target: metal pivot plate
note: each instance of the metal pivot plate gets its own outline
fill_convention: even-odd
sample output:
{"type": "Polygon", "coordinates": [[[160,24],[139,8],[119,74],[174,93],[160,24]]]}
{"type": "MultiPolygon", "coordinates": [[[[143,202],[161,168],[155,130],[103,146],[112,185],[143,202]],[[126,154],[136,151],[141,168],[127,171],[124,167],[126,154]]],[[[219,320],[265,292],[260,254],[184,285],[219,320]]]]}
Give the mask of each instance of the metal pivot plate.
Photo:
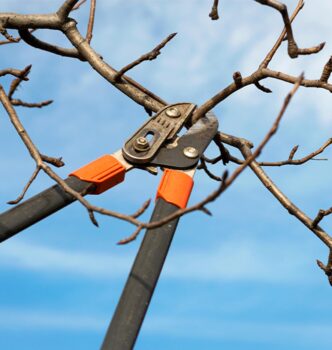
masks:
{"type": "Polygon", "coordinates": [[[157,153],[166,140],[170,140],[174,137],[191,115],[196,106],[190,103],[176,103],[178,104],[169,105],[161,110],[152,118],[145,123],[125,144],[122,150],[123,157],[134,164],[144,164],[150,161],[157,153]]]}
{"type": "Polygon", "coordinates": [[[188,169],[194,167],[218,131],[218,121],[213,112],[208,112],[205,116],[200,119],[190,128],[186,134],[181,137],[172,145],[167,145],[162,147],[157,154],[154,159],[151,160],[150,164],[178,169],[188,169]]]}

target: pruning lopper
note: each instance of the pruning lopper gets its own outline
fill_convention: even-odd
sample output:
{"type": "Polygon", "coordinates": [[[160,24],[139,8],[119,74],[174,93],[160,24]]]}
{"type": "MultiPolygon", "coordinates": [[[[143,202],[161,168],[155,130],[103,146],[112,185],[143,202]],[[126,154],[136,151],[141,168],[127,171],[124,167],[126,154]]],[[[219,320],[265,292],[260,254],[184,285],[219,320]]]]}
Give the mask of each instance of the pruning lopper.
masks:
{"type": "MultiPolygon", "coordinates": [[[[155,222],[186,206],[193,186],[193,178],[199,159],[218,131],[218,122],[215,116],[210,112],[193,124],[183,136],[178,136],[179,131],[188,124],[196,105],[188,103],[179,103],[166,106],[139,128],[134,134],[124,145],[122,149],[110,155],[105,155],[94,161],[71,173],[65,181],[68,186],[83,195],[90,194],[99,194],[124,181],[126,172],[134,168],[139,168],[155,174],[158,166],[163,169],[163,175],[157,191],[155,207],[150,222],[155,222]]],[[[102,350],[111,349],[132,349],[142,323],[169,249],[179,218],[177,218],[162,226],[147,230],[102,346],[102,350]]],[[[69,204],[75,200],[72,196],[64,191],[59,185],[55,185],[0,215],[0,243],[69,204]]]]}

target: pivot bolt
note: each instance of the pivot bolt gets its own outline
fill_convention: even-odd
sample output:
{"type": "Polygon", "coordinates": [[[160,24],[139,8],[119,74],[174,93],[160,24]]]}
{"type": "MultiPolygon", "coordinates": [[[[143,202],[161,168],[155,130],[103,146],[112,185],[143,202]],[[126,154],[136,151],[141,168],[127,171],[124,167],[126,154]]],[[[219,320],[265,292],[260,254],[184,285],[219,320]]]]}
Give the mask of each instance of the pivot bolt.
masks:
{"type": "Polygon", "coordinates": [[[198,157],[199,154],[197,149],[193,147],[189,146],[189,147],[184,148],[183,152],[186,157],[189,158],[193,159],[198,157]]]}
{"type": "Polygon", "coordinates": [[[181,112],[175,107],[171,107],[166,110],[166,115],[172,118],[177,118],[181,116],[181,112]]]}
{"type": "Polygon", "coordinates": [[[150,147],[148,140],[144,137],[139,137],[135,140],[134,145],[134,147],[136,151],[141,152],[148,150],[150,147]]]}

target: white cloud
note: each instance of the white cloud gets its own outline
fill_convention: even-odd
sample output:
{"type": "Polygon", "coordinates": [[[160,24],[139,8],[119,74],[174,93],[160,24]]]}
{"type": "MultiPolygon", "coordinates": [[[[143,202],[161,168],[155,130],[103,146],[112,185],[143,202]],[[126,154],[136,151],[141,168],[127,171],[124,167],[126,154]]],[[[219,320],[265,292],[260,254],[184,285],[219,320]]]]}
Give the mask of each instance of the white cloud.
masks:
{"type": "MultiPolygon", "coordinates": [[[[290,283],[302,281],[310,282],[310,274],[308,277],[308,266],[312,263],[298,253],[296,247],[290,244],[281,251],[272,244],[242,239],[223,242],[220,246],[213,249],[196,251],[190,250],[177,250],[167,261],[163,274],[164,278],[209,281],[258,281],[268,283],[290,283]]],[[[12,269],[17,269],[50,274],[58,273],[96,279],[112,276],[114,278],[127,274],[134,258],[124,252],[114,255],[108,255],[101,253],[90,253],[83,251],[69,251],[42,246],[16,242],[8,242],[0,247],[0,258],[1,268],[12,269]]]]}
{"type": "MultiPolygon", "coordinates": [[[[277,322],[263,321],[239,322],[219,317],[215,319],[193,316],[188,317],[182,316],[173,317],[161,315],[151,315],[145,320],[141,335],[145,336],[154,335],[163,335],[169,337],[198,339],[242,341],[247,343],[251,342],[271,344],[295,343],[298,345],[304,345],[327,346],[330,341],[330,333],[332,325],[327,323],[292,321],[279,323],[277,322]]],[[[0,327],[4,330],[19,330],[40,331],[44,330],[53,331],[63,331],[70,332],[74,331],[93,332],[97,332],[104,331],[109,319],[98,316],[87,316],[82,314],[44,310],[27,309],[23,310],[11,309],[1,309],[0,316],[0,327]]]]}
{"type": "Polygon", "coordinates": [[[1,268],[12,268],[38,272],[41,273],[60,273],[72,275],[83,276],[93,278],[102,278],[106,276],[118,277],[127,273],[131,264],[131,259],[125,254],[114,256],[105,255],[94,253],[62,250],[49,247],[15,242],[16,243],[9,242],[4,244],[0,248],[1,254],[0,256],[1,268]]]}
{"type": "Polygon", "coordinates": [[[0,312],[0,326],[2,330],[20,329],[29,330],[45,330],[78,331],[93,332],[103,330],[109,321],[109,320],[91,316],[72,314],[65,312],[38,311],[34,309],[19,310],[15,309],[7,309],[3,308],[0,312]]]}
{"type": "Polygon", "coordinates": [[[282,323],[263,321],[259,322],[255,321],[247,322],[238,322],[230,320],[223,320],[222,318],[214,319],[206,319],[203,317],[179,317],[173,318],[165,316],[163,317],[151,317],[145,321],[143,332],[179,337],[199,339],[207,339],[241,341],[246,343],[253,342],[270,344],[290,344],[296,342],[297,345],[305,345],[326,346],[330,344],[330,334],[332,324],[320,323],[310,322],[312,323],[292,322],[282,322],[282,323]]]}

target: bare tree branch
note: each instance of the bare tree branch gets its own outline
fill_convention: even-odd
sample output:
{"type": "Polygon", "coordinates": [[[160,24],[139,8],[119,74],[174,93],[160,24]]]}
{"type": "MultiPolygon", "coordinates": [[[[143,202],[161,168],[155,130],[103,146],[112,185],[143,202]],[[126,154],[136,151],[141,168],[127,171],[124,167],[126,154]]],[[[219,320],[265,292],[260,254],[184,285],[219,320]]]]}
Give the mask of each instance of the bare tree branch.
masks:
{"type": "Polygon", "coordinates": [[[42,108],[51,104],[52,102],[53,104],[53,100],[48,100],[40,102],[35,103],[25,102],[19,99],[11,99],[11,101],[12,105],[16,106],[20,106],[30,108],[42,108]]]}
{"type": "Polygon", "coordinates": [[[87,30],[86,39],[89,44],[90,44],[91,40],[92,40],[94,23],[95,17],[96,4],[96,0],[91,0],[90,10],[89,19],[87,30]]]}
{"type": "Polygon", "coordinates": [[[218,10],[218,6],[219,0],[214,0],[213,3],[211,10],[209,14],[209,17],[213,20],[218,20],[219,18],[218,10]]]}
{"type": "MultiPolygon", "coordinates": [[[[291,58],[295,58],[299,55],[306,55],[313,54],[317,53],[323,49],[325,43],[322,43],[317,46],[303,49],[299,49],[296,43],[294,38],[290,19],[288,15],[287,6],[282,3],[276,0],[254,0],[259,3],[273,8],[279,11],[282,16],[285,26],[285,30],[287,34],[288,48],[288,53],[291,58]]],[[[299,11],[303,6],[303,0],[300,4],[299,11]]]]}
{"type": "Polygon", "coordinates": [[[272,93],[272,90],[268,88],[267,88],[261,84],[260,83],[259,81],[258,81],[253,84],[260,90],[266,93],[272,93]]]}
{"type": "MultiPolygon", "coordinates": [[[[305,163],[309,161],[310,160],[314,160],[316,159],[314,157],[322,153],[328,146],[332,144],[332,138],[330,138],[318,149],[315,151],[302,158],[293,160],[293,158],[299,146],[295,146],[292,150],[287,160],[275,162],[259,162],[258,164],[261,166],[274,166],[295,165],[300,165],[305,163]]],[[[320,160],[321,159],[317,159],[315,160],[320,160]]]]}
{"type": "MultiPolygon", "coordinates": [[[[212,160],[202,156],[200,167],[211,177],[221,182],[219,188],[205,199],[193,206],[177,212],[160,221],[151,223],[144,223],[136,219],[147,209],[149,201],[145,202],[139,210],[132,215],[117,213],[91,204],[83,198],[82,194],[73,191],[46,163],[58,166],[64,165],[61,158],[53,158],[41,154],[33,143],[12,106],[41,107],[52,102],[28,103],[12,97],[21,82],[28,79],[28,75],[30,68],[22,71],[10,69],[0,71],[0,76],[10,74],[18,78],[13,81],[7,96],[2,87],[0,87],[0,99],[18,133],[36,164],[36,168],[19,197],[13,202],[20,201],[41,170],[53,179],[62,188],[76,199],[86,208],[93,223],[98,226],[94,213],[112,216],[130,223],[136,227],[135,231],[130,237],[118,242],[122,244],[127,243],[135,238],[143,228],[153,228],[161,226],[175,218],[198,209],[209,215],[211,214],[205,205],[217,198],[230,186],[246,167],[250,167],[263,184],[288,211],[304,224],[332,250],[332,238],[317,225],[323,217],[332,213],[332,208],[325,210],[320,210],[316,218],[312,220],[291,202],[262,170],[261,166],[268,166],[297,165],[305,163],[324,151],[332,142],[330,138],[324,145],[314,152],[300,159],[293,160],[298,147],[293,148],[287,160],[278,162],[259,162],[255,160],[263,148],[277,130],[281,119],[284,114],[289,102],[299,86],[324,89],[332,93],[332,84],[328,83],[332,68],[331,57],[324,67],[320,79],[312,80],[301,78],[278,71],[271,70],[267,67],[284,40],[288,41],[288,50],[290,57],[294,58],[300,55],[317,53],[324,47],[324,43],[308,49],[299,49],[294,39],[292,27],[292,22],[303,7],[304,2],[300,0],[290,19],[286,6],[277,0],[257,0],[255,1],[275,9],[281,13],[285,27],[275,44],[255,72],[244,78],[240,72],[235,72],[231,83],[208,100],[195,110],[192,121],[195,122],[215,106],[237,91],[248,85],[254,85],[260,90],[268,94],[271,90],[262,85],[261,81],[267,78],[277,79],[295,85],[285,101],[278,116],[269,132],[255,151],[251,152],[252,145],[250,141],[220,132],[215,139],[220,155],[212,160]],[[230,160],[240,165],[228,178],[226,171],[222,177],[217,177],[208,170],[207,163],[214,164],[222,159],[224,165],[230,160]],[[240,160],[229,154],[223,143],[229,144],[239,149],[245,160],[240,160]]],[[[160,54],[160,50],[173,38],[175,34],[171,35],[150,52],[144,55],[118,72],[103,60],[101,56],[94,51],[90,44],[92,35],[95,16],[96,0],[91,0],[89,20],[85,39],[78,30],[75,20],[68,18],[70,12],[77,9],[87,1],[84,0],[66,0],[56,13],[43,15],[36,14],[26,15],[7,13],[0,14],[0,32],[4,35],[8,42],[18,42],[21,38],[14,38],[6,31],[12,29],[19,30],[22,39],[31,46],[60,55],[79,59],[85,61],[103,77],[130,98],[144,107],[149,113],[156,112],[168,103],[124,74],[125,72],[146,60],[154,59],[160,54]],[[62,31],[74,47],[70,48],[59,47],[40,40],[30,33],[34,30],[44,28],[62,31]]],[[[328,264],[317,263],[328,276],[331,284],[332,258],[330,253],[328,264]]],[[[218,1],[214,0],[210,16],[213,20],[218,18],[218,1]]]]}
{"type": "Polygon", "coordinates": [[[86,61],[80,55],[76,48],[65,48],[50,44],[46,42],[40,40],[30,33],[32,32],[27,29],[19,29],[19,34],[23,41],[30,45],[30,46],[62,56],[80,59],[82,61],[86,61]]]}
{"type": "Polygon", "coordinates": [[[87,0],[83,0],[79,1],[76,5],[73,6],[72,11],[78,10],[84,3],[86,3],[87,0]]]}
{"type": "Polygon", "coordinates": [[[323,218],[331,214],[332,214],[332,207],[330,207],[330,208],[326,210],[320,209],[317,215],[314,220],[313,219],[312,226],[313,228],[317,227],[317,226],[323,218]]]}
{"type": "Polygon", "coordinates": [[[39,171],[42,169],[38,166],[37,166],[34,171],[29,180],[23,189],[20,195],[14,200],[8,201],[7,204],[15,205],[16,204],[20,202],[24,197],[26,193],[30,186],[36,178],[39,173],[39,171]]]}
{"type": "Polygon", "coordinates": [[[329,60],[324,67],[320,80],[320,81],[325,82],[327,83],[332,71],[332,55],[329,60]]]}
{"type": "Polygon", "coordinates": [[[12,99],[12,97],[15,92],[16,91],[23,80],[28,80],[28,76],[31,70],[32,65],[29,65],[23,69],[16,79],[13,80],[10,86],[10,89],[8,95],[9,98],[12,99]]]}
{"type": "Polygon", "coordinates": [[[329,257],[328,256],[328,261],[327,265],[323,264],[320,260],[317,260],[317,265],[324,271],[328,278],[330,284],[332,287],[332,250],[330,250],[329,257]]]}
{"type": "Polygon", "coordinates": [[[78,6],[77,3],[80,1],[78,0],[66,0],[62,6],[61,6],[57,12],[57,14],[61,21],[64,21],[69,15],[69,14],[74,8],[76,5],[76,10],[82,3],[78,6]]]}
{"type": "Polygon", "coordinates": [[[62,157],[58,158],[52,157],[42,154],[40,154],[41,158],[44,162],[48,163],[56,167],[62,167],[66,164],[62,161],[62,157]]]}
{"type": "Polygon", "coordinates": [[[119,81],[122,76],[128,71],[143,62],[149,60],[153,60],[157,58],[157,56],[159,56],[161,52],[160,51],[168,42],[174,38],[177,33],[173,33],[169,35],[165,39],[152,50],[149,52],[141,56],[141,57],[129,64],[124,67],[115,74],[114,79],[115,81],[119,81]]]}
{"type": "Polygon", "coordinates": [[[15,38],[9,34],[5,28],[0,27],[0,32],[7,40],[7,42],[15,43],[19,41],[17,40],[19,39],[15,38]]]}
{"type": "MultiPolygon", "coordinates": [[[[1,70],[0,71],[0,77],[7,75],[12,75],[19,78],[22,76],[22,70],[15,69],[9,68],[1,70]]],[[[21,79],[27,81],[29,80],[26,76],[21,79]]]]}

